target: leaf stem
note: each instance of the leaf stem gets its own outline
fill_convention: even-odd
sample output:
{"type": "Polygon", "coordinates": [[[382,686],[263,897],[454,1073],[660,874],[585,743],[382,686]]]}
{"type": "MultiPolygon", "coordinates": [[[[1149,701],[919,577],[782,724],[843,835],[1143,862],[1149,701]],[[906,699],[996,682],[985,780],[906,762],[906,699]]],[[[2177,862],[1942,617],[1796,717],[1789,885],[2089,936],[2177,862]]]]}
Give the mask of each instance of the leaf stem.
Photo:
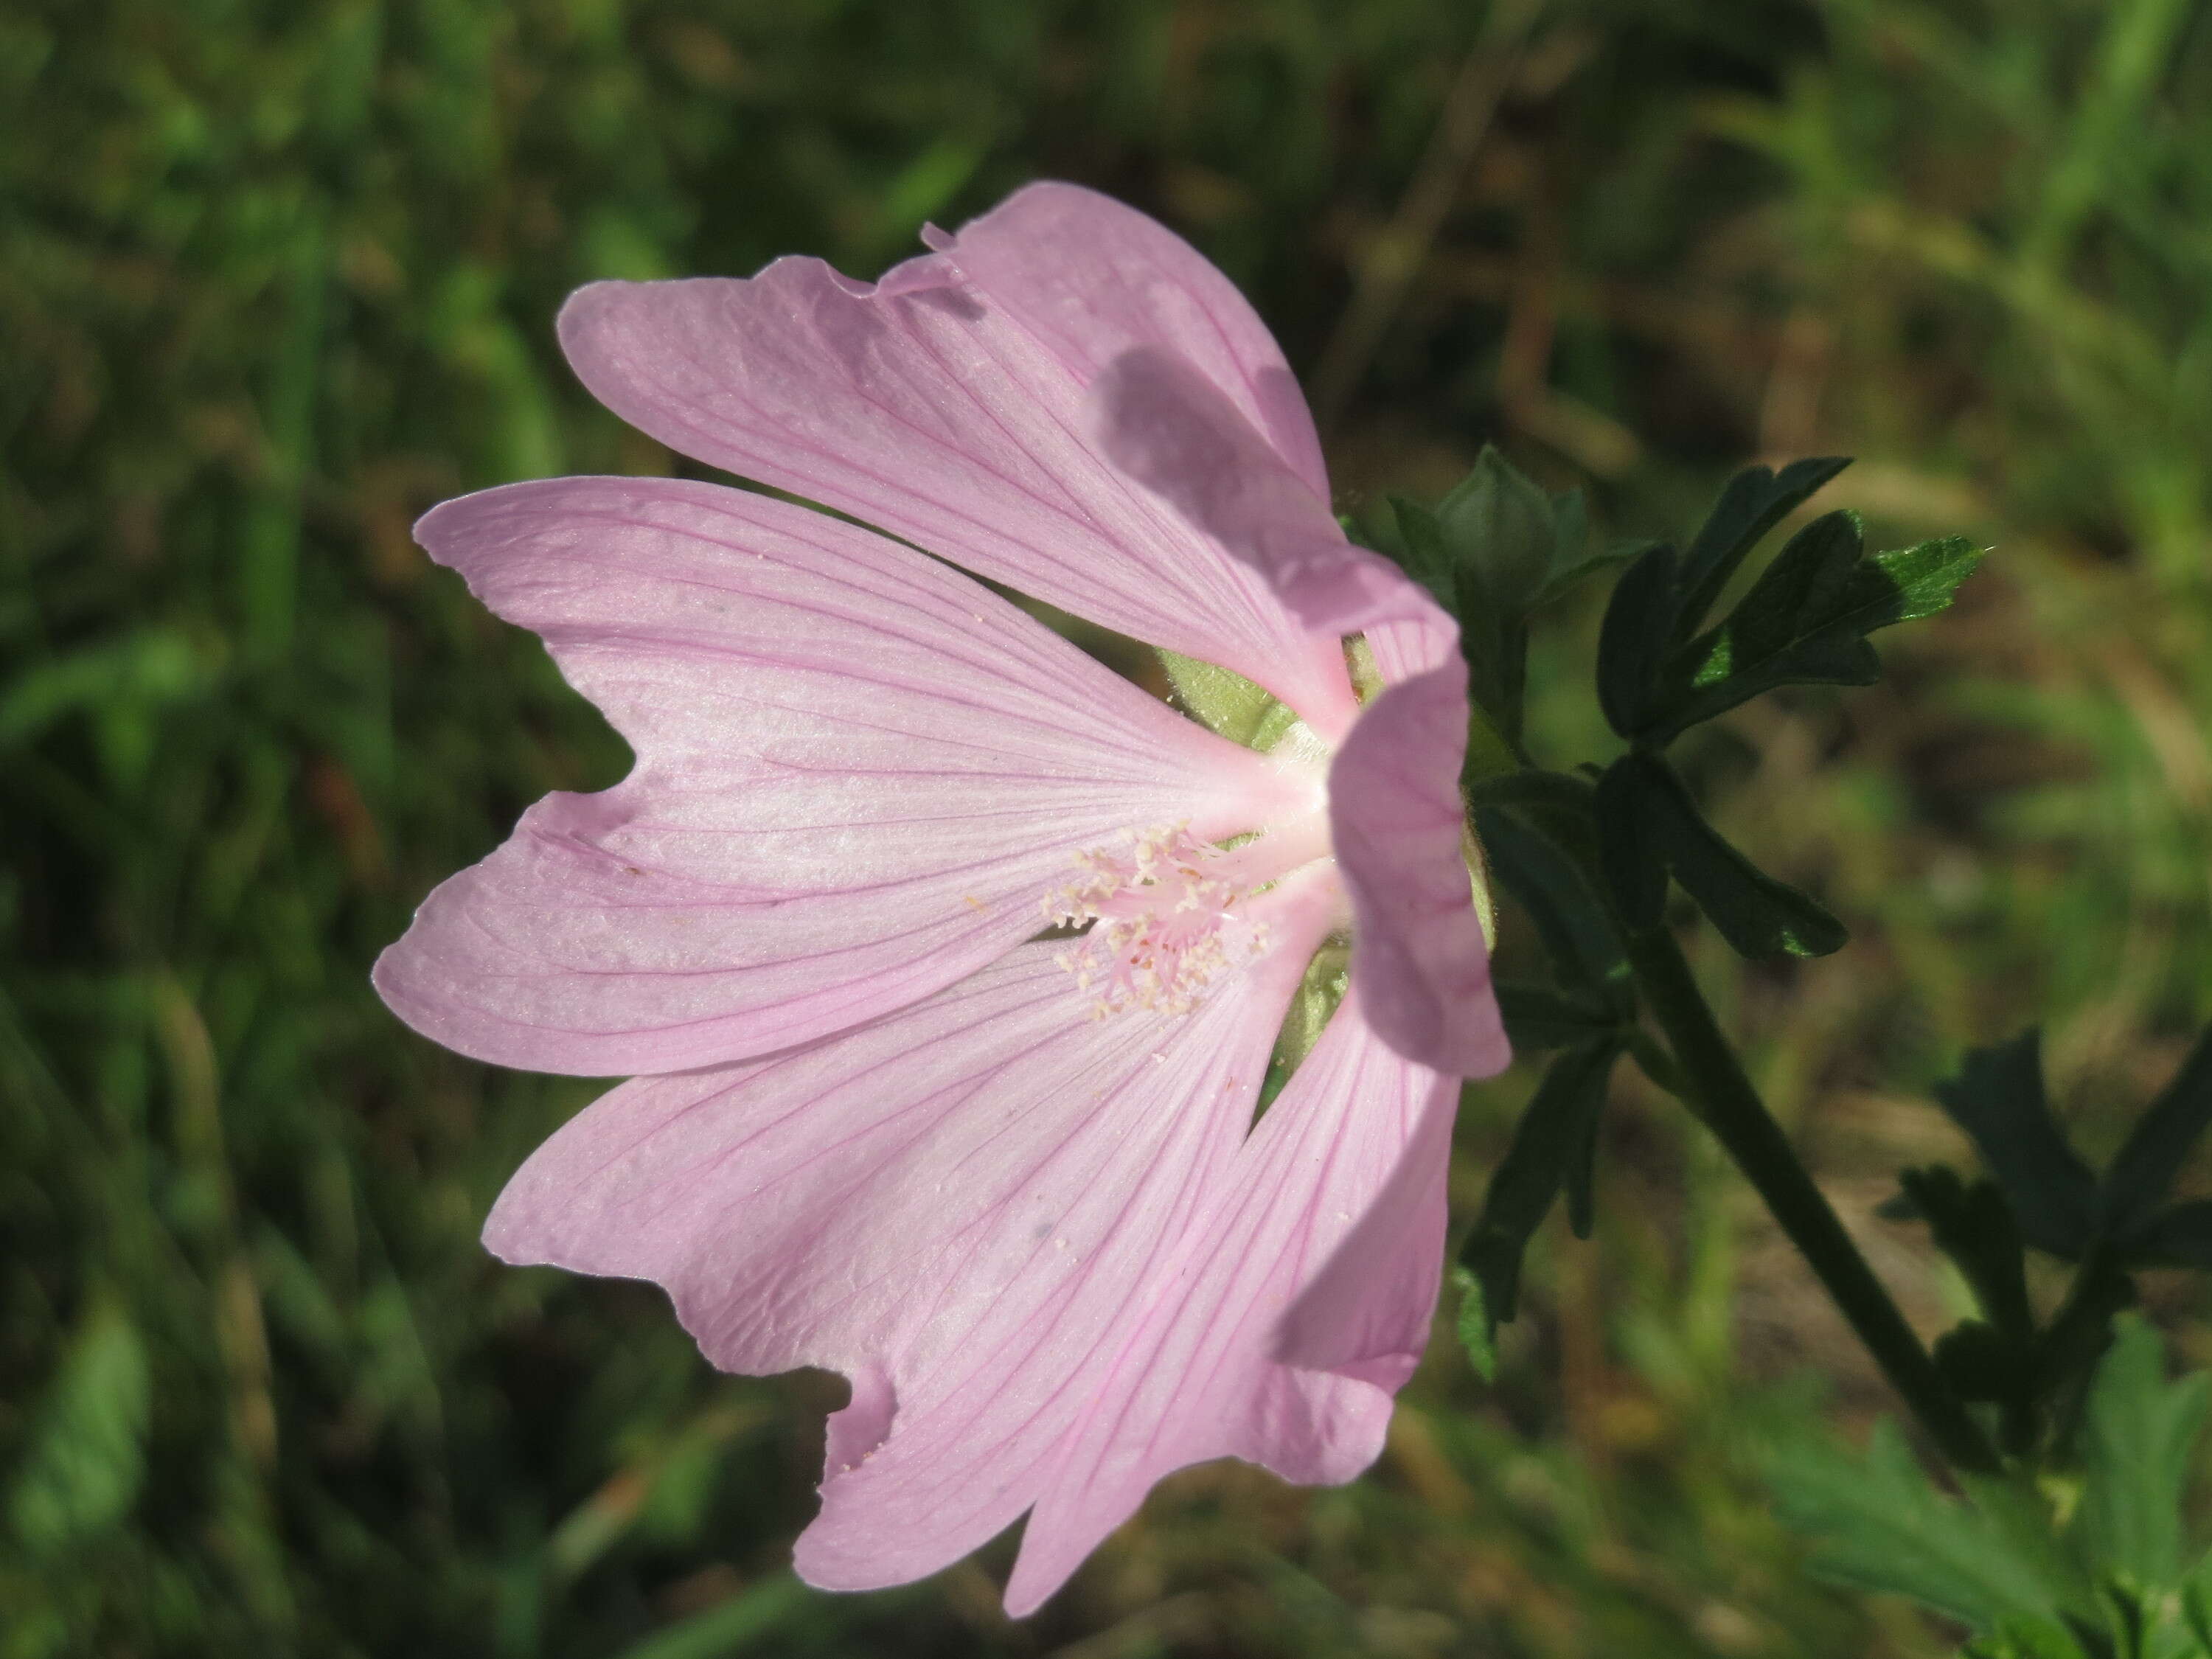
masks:
{"type": "Polygon", "coordinates": [[[1627,954],[1648,1005],[1667,1037],[1692,1106],[1750,1182],[1944,1457],[1962,1474],[1999,1474],[2003,1465],[1986,1436],[1951,1388],[1868,1263],[1757,1093],[1719,1026],[1671,932],[1662,927],[1626,930],[1627,954]]]}

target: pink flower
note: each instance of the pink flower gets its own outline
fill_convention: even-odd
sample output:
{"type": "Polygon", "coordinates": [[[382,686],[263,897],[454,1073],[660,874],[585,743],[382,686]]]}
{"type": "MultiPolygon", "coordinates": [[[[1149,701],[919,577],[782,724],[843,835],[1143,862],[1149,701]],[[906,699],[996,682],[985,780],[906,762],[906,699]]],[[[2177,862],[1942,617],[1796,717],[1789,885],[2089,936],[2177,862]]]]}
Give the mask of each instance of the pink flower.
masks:
{"type": "Polygon", "coordinates": [[[472,1056],[541,1071],[638,1074],[580,1114],[526,1163],[494,1207],[485,1237],[503,1258],[658,1280],[714,1364],[748,1374],[821,1365],[850,1379],[851,1402],[830,1419],[822,1512],[797,1545],[800,1574],[830,1589],[882,1587],[934,1571],[1029,1512],[1007,1608],[1034,1609],[1169,1470],[1230,1454],[1306,1483],[1348,1480],[1377,1455],[1393,1399],[1423,1349],[1439,1282],[1447,1146],[1460,1080],[1507,1060],[1462,844],[1465,675],[1450,619],[1336,526],[1312,422],[1272,338],[1224,276],[1158,224],[1088,191],[1038,185],[869,286],[811,259],[781,259],[754,278],[590,286],[560,321],[571,363],[608,407],[686,454],[833,507],[1000,584],[1258,684],[1303,719],[1267,753],[1237,745],[1137,690],[974,580],[883,535],[752,492],[662,479],[566,478],[501,488],[441,505],[417,534],[499,616],[532,629],[637,751],[631,775],[604,793],[543,799],[493,855],[436,889],[375,975],[383,996],[417,1030],[472,1056]],[[1350,988],[1317,1045],[1255,1126],[1256,1095],[1285,1010],[1315,951],[1349,930],[1350,988]],[[1386,688],[1363,708],[1347,670],[1345,636],[1362,631],[1386,688]],[[1079,938],[1037,939],[1048,921],[1092,924],[1079,938]]]}

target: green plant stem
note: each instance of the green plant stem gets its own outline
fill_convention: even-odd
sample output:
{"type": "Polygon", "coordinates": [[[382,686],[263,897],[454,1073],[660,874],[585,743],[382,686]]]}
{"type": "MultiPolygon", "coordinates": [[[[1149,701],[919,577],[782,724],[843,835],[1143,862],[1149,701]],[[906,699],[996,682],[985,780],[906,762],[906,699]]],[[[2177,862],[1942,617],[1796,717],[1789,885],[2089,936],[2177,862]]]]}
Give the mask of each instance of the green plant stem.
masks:
{"type": "Polygon", "coordinates": [[[1671,933],[1662,927],[1629,932],[1626,949],[1644,999],[1667,1037],[1695,1109],[1751,1183],[1945,1458],[1962,1474],[1999,1474],[2002,1462],[1984,1432],[1948,1385],[1765,1106],[1721,1030],[1671,933]]]}
{"type": "Polygon", "coordinates": [[[2048,1413],[2053,1449],[2063,1456],[2071,1444],[2095,1370],[2111,1341],[2117,1316],[2135,1304],[2136,1294],[2132,1276],[2116,1260],[2108,1244],[2094,1244],[2077,1269],[2065,1299],[2039,1338],[2038,1391],[2048,1413]]]}

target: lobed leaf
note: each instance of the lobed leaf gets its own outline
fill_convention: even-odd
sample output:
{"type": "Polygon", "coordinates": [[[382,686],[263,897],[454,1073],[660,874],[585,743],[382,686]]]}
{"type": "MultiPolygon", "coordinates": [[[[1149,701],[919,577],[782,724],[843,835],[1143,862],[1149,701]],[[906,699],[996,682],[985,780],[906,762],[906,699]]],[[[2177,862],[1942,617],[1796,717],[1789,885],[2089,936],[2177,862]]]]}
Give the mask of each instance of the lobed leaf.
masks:
{"type": "Polygon", "coordinates": [[[1947,1497],[1935,1490],[1893,1423],[1877,1424],[1863,1458],[1810,1437],[1774,1449],[1768,1471],[1785,1518],[1820,1541],[1810,1568],[1822,1577],[1863,1589],[1907,1596],[1985,1633],[2014,1620],[2057,1621],[2061,1610],[2046,1565],[2021,1547],[2010,1531],[1979,1508],[1947,1497]]]}
{"type": "Polygon", "coordinates": [[[1522,1256],[1528,1243],[1564,1187],[1572,1182],[1579,1185],[1581,1213],[1587,1217],[1589,1184],[1588,1158],[1611,1071],[1624,1044],[1617,1035],[1570,1048],[1553,1061],[1519,1120],[1507,1152],[1493,1173],[1478,1222],[1460,1252],[1460,1261],[1481,1286],[1483,1314],[1491,1331],[1516,1317],[1522,1256]]]}
{"type": "Polygon", "coordinates": [[[1947,1166],[1906,1170],[1900,1174],[1901,1191],[1911,1213],[1925,1222],[1937,1247],[1959,1267],[1992,1327],[2009,1341],[2025,1346],[2034,1338],[2035,1322],[2028,1297],[2021,1241],[2011,1206],[1998,1184],[1984,1178],[1968,1184],[1947,1166]]]}
{"type": "Polygon", "coordinates": [[[1662,544],[1650,547],[1629,564],[1613,587],[1601,625],[1596,686],[1601,708],[1612,729],[1623,738],[1636,739],[1657,717],[1655,696],[1660,670],[1674,637],[1679,612],[1678,558],[1673,547],[1662,544]]]}
{"type": "Polygon", "coordinates": [[[1599,811],[1607,872],[1631,927],[1657,925],[1666,872],[1670,872],[1735,951],[1747,957],[1815,957],[1832,953],[1848,940],[1847,929],[1809,895],[1765,874],[1711,826],[1674,769],[1656,755],[1638,750],[1616,761],[1600,784],[1599,811]]]}
{"type": "Polygon", "coordinates": [[[2049,1108],[2040,1058],[2039,1030],[2032,1028],[2009,1042],[1970,1052],[1958,1076],[1935,1086],[1935,1096],[1947,1113],[1973,1141],[1984,1164],[2006,1195],[2024,1241],[2038,1249],[2066,1260],[2078,1259],[2089,1245],[2096,1199],[2096,1179],[2069,1144],[2049,1108]]]}
{"type": "Polygon", "coordinates": [[[1544,986],[1519,981],[1498,981],[1494,988],[1509,1036],[1516,1053],[1562,1048],[1593,1041],[1620,1029],[1620,1012],[1594,1000],[1544,986]]]}
{"type": "Polygon", "coordinates": [[[1575,860],[1547,835],[1528,825],[1519,813],[1479,806],[1476,811],[1477,831],[1498,881],[1529,916],[1556,975],[1566,985],[1626,1013],[1635,1006],[1632,978],[1621,943],[1601,900],[1575,860]]]}
{"type": "Polygon", "coordinates": [[[2179,1168],[2212,1118],[2212,1027],[2207,1027],[2172,1079],[2150,1104],[2108,1168],[2097,1203],[2097,1216],[2106,1234],[2130,1243],[2154,1224],[2154,1211],[2163,1201],[2179,1168]]]}
{"type": "Polygon", "coordinates": [[[2140,1316],[2124,1316],[2092,1382],[2082,1426],[2083,1488],[2077,1525],[2087,1559],[2101,1568],[2118,1569],[2145,1588],[2166,1589],[2178,1585],[2183,1574],[2183,1502],[2212,1393],[2212,1376],[2199,1372],[2168,1382],[2163,1341],[2140,1316]]]}
{"type": "Polygon", "coordinates": [[[1778,474],[1764,465],[1746,469],[1733,477],[1685,555],[1680,577],[1681,592],[1680,626],[1694,629],[1758,540],[1850,464],[1850,457],[1802,459],[1784,467],[1778,474]]]}
{"type": "Polygon", "coordinates": [[[1659,744],[1766,690],[1787,684],[1868,684],[1879,678],[1880,659],[1865,636],[1880,629],[1940,612],[1984,555],[1963,537],[1945,538],[1867,558],[1856,516],[1838,512],[1815,520],[1791,538],[1727,619],[1668,655],[1649,696],[1645,740],[1659,744]]]}

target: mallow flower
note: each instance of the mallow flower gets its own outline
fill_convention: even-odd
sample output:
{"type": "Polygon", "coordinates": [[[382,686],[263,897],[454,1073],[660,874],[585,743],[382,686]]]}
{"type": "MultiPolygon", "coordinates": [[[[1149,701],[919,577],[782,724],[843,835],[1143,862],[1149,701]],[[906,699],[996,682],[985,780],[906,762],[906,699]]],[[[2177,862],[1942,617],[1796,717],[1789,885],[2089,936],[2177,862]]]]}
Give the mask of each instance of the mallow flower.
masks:
{"type": "Polygon", "coordinates": [[[498,616],[530,629],[635,750],[635,769],[610,790],[540,800],[501,848],[435,890],[375,970],[382,996],[416,1030],[470,1056],[542,1072],[629,1076],[536,1152],[496,1201],[484,1237],[503,1259],[658,1281],[712,1363],[742,1374],[823,1366],[849,1380],[850,1402],[830,1418],[820,1514],[797,1542],[797,1571],[816,1586],[864,1589],[928,1575],[1028,1515],[1006,1607],[1035,1609],[1168,1471],[1232,1455],[1300,1482],[1345,1482],[1377,1456],[1394,1399],[1424,1348],[1439,1285],[1448,1142],[1461,1080],[1506,1063],[1458,790],[1468,711],[1455,623],[1389,565],[1348,543],[1333,516],[1314,425],[1273,340],[1226,278],[1161,225],[1085,189],[1034,185],[870,285],[809,258],[779,259],[755,277],[587,286],[559,319],[568,361],[605,405],[684,454],[844,514],[702,482],[575,477],[496,488],[435,507],[416,534],[498,616]],[[1265,748],[1234,742],[1108,671],[976,576],[1163,649],[1186,670],[1275,699],[1265,748]],[[1278,1096],[1258,1109],[1278,1033],[1349,940],[1342,1000],[1278,1096]]]}

